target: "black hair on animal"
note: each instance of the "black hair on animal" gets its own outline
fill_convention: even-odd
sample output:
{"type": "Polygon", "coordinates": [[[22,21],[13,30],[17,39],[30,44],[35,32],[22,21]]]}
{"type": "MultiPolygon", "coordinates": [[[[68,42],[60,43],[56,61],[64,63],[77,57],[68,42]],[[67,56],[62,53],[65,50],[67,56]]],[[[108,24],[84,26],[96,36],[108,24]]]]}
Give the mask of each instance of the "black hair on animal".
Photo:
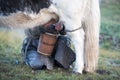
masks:
{"type": "Polygon", "coordinates": [[[7,15],[11,13],[14,13],[18,11],[22,11],[33,12],[38,13],[40,9],[49,7],[50,3],[49,0],[0,0],[0,14],[7,15]]]}

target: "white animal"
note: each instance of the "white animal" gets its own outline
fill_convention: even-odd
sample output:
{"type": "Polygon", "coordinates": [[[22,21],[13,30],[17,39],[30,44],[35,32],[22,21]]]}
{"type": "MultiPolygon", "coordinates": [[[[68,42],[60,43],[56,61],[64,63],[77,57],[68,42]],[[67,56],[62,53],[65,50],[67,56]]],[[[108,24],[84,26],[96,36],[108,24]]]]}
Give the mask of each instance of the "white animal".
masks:
{"type": "Polygon", "coordinates": [[[68,32],[67,34],[71,39],[74,45],[76,54],[76,60],[75,65],[73,71],[77,72],[82,74],[83,70],[84,70],[91,73],[95,71],[97,66],[99,53],[99,37],[100,19],[100,13],[99,4],[99,0],[51,0],[52,4],[51,5],[48,9],[43,9],[42,11],[43,13],[47,11],[50,12],[55,12],[59,17],[60,21],[64,22],[64,23],[66,30],[76,30],[72,32],[68,32]],[[78,28],[83,27],[80,29],[78,28]]]}

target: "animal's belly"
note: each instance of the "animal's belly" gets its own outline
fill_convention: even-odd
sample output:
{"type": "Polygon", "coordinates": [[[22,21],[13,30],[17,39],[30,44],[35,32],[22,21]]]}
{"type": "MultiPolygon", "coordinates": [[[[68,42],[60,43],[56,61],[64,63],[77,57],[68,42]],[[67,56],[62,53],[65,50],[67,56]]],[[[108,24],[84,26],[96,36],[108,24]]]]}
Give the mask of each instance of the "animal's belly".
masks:
{"type": "Polygon", "coordinates": [[[54,5],[57,9],[57,14],[59,15],[60,21],[63,21],[66,28],[67,29],[73,30],[74,29],[81,27],[81,22],[83,18],[84,12],[80,10],[82,10],[80,6],[77,2],[79,0],[74,0],[76,1],[72,3],[71,1],[69,4],[64,2],[65,3],[59,4],[61,3],[56,3],[56,5],[54,5]],[[75,3],[77,4],[74,4],[75,3]]]}
{"type": "Polygon", "coordinates": [[[60,17],[60,21],[64,22],[64,24],[66,28],[67,29],[71,30],[81,27],[81,22],[82,18],[80,14],[78,12],[77,14],[70,12],[72,13],[63,12],[59,12],[59,14],[58,14],[60,17]]]}

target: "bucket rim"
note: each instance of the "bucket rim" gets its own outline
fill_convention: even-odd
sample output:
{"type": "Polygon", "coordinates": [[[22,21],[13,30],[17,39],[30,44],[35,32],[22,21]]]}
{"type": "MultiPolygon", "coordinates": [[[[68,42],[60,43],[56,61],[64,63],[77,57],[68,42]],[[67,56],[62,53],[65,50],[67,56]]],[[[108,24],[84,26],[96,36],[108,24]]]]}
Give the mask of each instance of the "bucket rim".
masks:
{"type": "Polygon", "coordinates": [[[46,32],[47,33],[44,33],[49,35],[58,37],[58,34],[54,34],[46,32]]]}

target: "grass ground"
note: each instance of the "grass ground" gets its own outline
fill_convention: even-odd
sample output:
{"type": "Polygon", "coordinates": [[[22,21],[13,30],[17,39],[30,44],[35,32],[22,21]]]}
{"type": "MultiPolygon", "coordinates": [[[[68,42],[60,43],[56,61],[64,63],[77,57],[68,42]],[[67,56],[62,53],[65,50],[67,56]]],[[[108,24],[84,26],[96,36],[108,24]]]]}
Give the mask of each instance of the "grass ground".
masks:
{"type": "Polygon", "coordinates": [[[101,38],[102,44],[101,42],[101,47],[108,49],[110,49],[119,50],[120,52],[120,8],[119,4],[120,6],[120,1],[118,0],[102,0],[101,5],[101,17],[102,15],[101,20],[102,18],[101,23],[101,30],[100,34],[101,32],[101,37],[102,39],[101,38]]]}
{"type": "MultiPolygon", "coordinates": [[[[100,49],[100,58],[99,58],[99,66],[98,66],[98,70],[96,71],[96,73],[93,74],[83,74],[83,75],[76,75],[76,74],[72,74],[72,73],[70,73],[71,70],[64,70],[65,69],[55,68],[53,71],[48,71],[48,70],[35,71],[34,73],[31,68],[24,64],[23,64],[22,56],[21,53],[19,52],[19,49],[17,51],[14,51],[14,49],[11,50],[10,48],[12,48],[12,46],[14,46],[14,45],[11,45],[11,47],[9,47],[10,44],[5,46],[5,43],[4,46],[3,45],[0,45],[0,47],[3,46],[3,47],[5,46],[6,48],[2,50],[0,50],[0,80],[119,80],[120,79],[120,53],[115,51],[115,52],[114,51],[108,51],[104,49],[100,49]],[[6,51],[6,50],[9,50],[9,51],[6,51]],[[6,46],[8,46],[7,48],[6,46]]],[[[19,45],[17,41],[14,42],[15,44],[18,44],[18,46],[15,47],[20,48],[21,45],[20,45],[21,41],[19,41],[19,45]]],[[[10,34],[9,34],[10,35],[10,34]]],[[[1,44],[1,43],[0,43],[1,44]]]]}
{"type": "MultiPolygon", "coordinates": [[[[21,34],[17,31],[6,31],[0,30],[0,80],[120,80],[120,52],[118,51],[114,51],[117,49],[110,48],[110,50],[106,50],[106,45],[108,49],[110,45],[111,47],[111,44],[105,42],[103,45],[105,46],[100,49],[100,55],[98,69],[94,74],[87,73],[86,75],[85,73],[82,75],[78,75],[70,73],[71,70],[66,70],[58,68],[56,68],[52,71],[45,70],[37,71],[33,72],[30,67],[26,66],[28,65],[23,64],[23,61],[22,56],[20,52],[23,37],[22,35],[24,34],[21,34]]],[[[107,33],[112,36],[120,37],[119,31],[120,29],[120,8],[117,1],[117,3],[116,3],[111,0],[111,3],[107,2],[101,5],[102,17],[102,26],[101,33],[108,31],[107,33]],[[116,35],[111,34],[110,30],[112,31],[113,29],[113,33],[116,35]]],[[[106,41],[109,42],[111,41],[106,41]]]]}

